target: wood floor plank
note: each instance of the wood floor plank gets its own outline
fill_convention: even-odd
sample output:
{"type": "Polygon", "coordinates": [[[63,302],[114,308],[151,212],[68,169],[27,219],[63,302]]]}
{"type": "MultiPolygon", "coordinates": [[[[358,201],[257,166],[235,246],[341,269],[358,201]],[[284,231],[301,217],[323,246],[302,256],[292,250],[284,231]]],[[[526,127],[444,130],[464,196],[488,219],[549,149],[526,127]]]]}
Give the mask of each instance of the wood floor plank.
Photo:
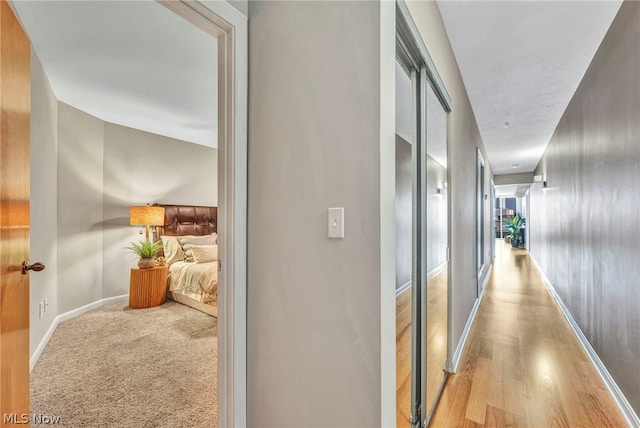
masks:
{"type": "Polygon", "coordinates": [[[473,324],[456,374],[450,376],[430,423],[430,427],[529,427],[534,428],[557,427],[626,427],[625,421],[534,266],[526,250],[514,249],[500,241],[496,241],[497,255],[485,293],[473,324]]]}
{"type": "Polygon", "coordinates": [[[587,419],[590,423],[590,426],[605,428],[611,428],[616,427],[616,422],[603,408],[602,404],[598,398],[594,394],[580,393],[581,403],[586,415],[587,419]]]}
{"type": "Polygon", "coordinates": [[[465,362],[455,379],[448,380],[440,400],[450,404],[447,406],[437,406],[432,419],[437,419],[442,421],[443,426],[460,426],[464,423],[466,410],[469,402],[469,398],[476,368],[476,361],[470,359],[465,362]]]}
{"type": "Polygon", "coordinates": [[[489,428],[502,428],[506,426],[506,412],[502,409],[491,406],[487,406],[485,413],[486,417],[485,416],[484,427],[489,428]]]}
{"type": "Polygon", "coordinates": [[[396,426],[399,428],[406,428],[410,427],[411,391],[411,316],[412,312],[411,301],[411,289],[405,291],[396,298],[396,426]]]}
{"type": "Polygon", "coordinates": [[[464,428],[482,428],[483,426],[483,424],[478,423],[474,421],[468,419],[464,419],[464,421],[462,425],[455,425],[457,426],[461,426],[464,428]]]}
{"type": "Polygon", "coordinates": [[[467,419],[480,423],[484,423],[485,419],[485,414],[488,403],[487,400],[490,387],[490,373],[491,361],[481,357],[477,359],[477,366],[474,374],[474,378],[471,387],[471,391],[469,397],[469,401],[465,415],[467,419]]]}
{"type": "Polygon", "coordinates": [[[526,427],[526,421],[524,417],[507,412],[502,409],[491,406],[488,406],[486,412],[486,419],[484,425],[485,428],[515,428],[526,427]]]}

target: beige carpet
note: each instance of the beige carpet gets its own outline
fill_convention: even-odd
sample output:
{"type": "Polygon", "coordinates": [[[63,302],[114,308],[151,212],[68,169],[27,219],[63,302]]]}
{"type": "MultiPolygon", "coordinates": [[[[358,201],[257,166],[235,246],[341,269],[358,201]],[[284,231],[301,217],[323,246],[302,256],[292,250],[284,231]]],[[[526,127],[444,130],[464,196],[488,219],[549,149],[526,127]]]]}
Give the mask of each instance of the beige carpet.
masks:
{"type": "Polygon", "coordinates": [[[217,416],[217,346],[216,319],[191,308],[169,300],[164,305],[154,308],[131,310],[125,302],[104,306],[59,325],[31,374],[31,413],[61,416],[61,427],[125,427],[129,428],[146,427],[215,427],[217,416]]]}

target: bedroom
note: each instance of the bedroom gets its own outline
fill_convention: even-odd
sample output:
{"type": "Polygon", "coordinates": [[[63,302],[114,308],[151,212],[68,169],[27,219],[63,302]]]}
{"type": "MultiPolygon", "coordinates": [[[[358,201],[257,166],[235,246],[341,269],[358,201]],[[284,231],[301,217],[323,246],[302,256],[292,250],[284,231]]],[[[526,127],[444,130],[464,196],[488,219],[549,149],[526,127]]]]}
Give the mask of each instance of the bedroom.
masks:
{"type": "MultiPolygon", "coordinates": [[[[137,84],[128,83],[116,68],[121,63],[148,65],[150,52],[166,50],[169,55],[181,50],[176,42],[170,50],[165,39],[162,49],[150,47],[149,42],[162,42],[160,35],[147,27],[145,54],[135,53],[131,44],[115,50],[124,55],[137,55],[134,59],[112,59],[108,67],[100,62],[99,45],[91,55],[83,57],[75,50],[84,38],[85,44],[107,39],[98,35],[94,38],[73,36],[73,30],[86,31],[89,27],[95,35],[101,26],[111,26],[126,14],[128,20],[136,19],[129,3],[125,12],[95,11],[96,23],[77,19],[80,7],[75,3],[73,13],[65,15],[61,9],[43,9],[41,4],[29,10],[27,2],[20,2],[17,9],[34,46],[31,63],[32,83],[32,238],[31,259],[44,261],[48,269],[31,278],[31,329],[30,346],[31,368],[35,364],[57,322],[105,304],[123,302],[126,307],[130,270],[138,261],[124,250],[127,245],[142,238],[140,228],[129,225],[129,207],[147,202],[190,205],[218,206],[217,149],[194,143],[216,135],[216,111],[206,110],[205,106],[188,106],[179,94],[215,93],[218,83],[213,79],[200,83],[200,88],[180,88],[173,76],[186,76],[195,81],[197,76],[189,73],[187,61],[177,61],[163,81],[155,69],[138,69],[137,84]],[[56,73],[70,72],[69,61],[74,58],[76,67],[83,66],[109,82],[101,88],[110,90],[92,98],[93,106],[82,104],[90,85],[80,72],[73,72],[72,86],[65,88],[54,84],[56,73]],[[181,137],[170,132],[176,123],[194,131],[191,136],[181,137]],[[163,116],[162,102],[173,101],[173,116],[163,116]],[[147,116],[124,108],[144,106],[144,96],[153,98],[146,101],[147,116]],[[106,105],[120,105],[119,115],[109,116],[106,105]],[[165,82],[162,96],[148,88],[165,82]],[[42,22],[47,22],[58,30],[47,34],[42,22]],[[215,121],[202,122],[203,115],[213,117],[215,121]],[[29,19],[39,22],[37,29],[29,25],[29,19]],[[153,124],[153,115],[163,118],[153,124]],[[62,47],[51,46],[55,42],[62,43],[62,47]],[[193,110],[202,111],[197,118],[193,110]],[[28,13],[44,15],[28,17],[28,13]]],[[[148,6],[157,7],[159,11],[179,23],[181,19],[154,3],[135,3],[147,24],[152,22],[148,6]]],[[[216,49],[214,38],[184,24],[196,33],[197,41],[189,41],[200,48],[216,49]]],[[[115,28],[122,40],[132,37],[133,26],[127,20],[115,28]]],[[[215,73],[216,63],[215,59],[206,66],[197,65],[215,73]]],[[[49,2],[49,8],[64,7],[64,2],[49,2]]],[[[108,3],[109,8],[123,3],[108,3]]],[[[214,59],[215,55],[198,57],[214,59]]],[[[176,40],[176,33],[168,33],[176,40]]]]}

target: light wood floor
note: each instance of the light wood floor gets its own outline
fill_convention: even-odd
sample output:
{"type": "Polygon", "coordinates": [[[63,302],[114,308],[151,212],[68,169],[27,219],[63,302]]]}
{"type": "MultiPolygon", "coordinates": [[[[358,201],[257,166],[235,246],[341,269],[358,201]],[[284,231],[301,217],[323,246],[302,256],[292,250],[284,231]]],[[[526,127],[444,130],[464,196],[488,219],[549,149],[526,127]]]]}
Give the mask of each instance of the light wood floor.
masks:
{"type": "Polygon", "coordinates": [[[412,312],[411,303],[411,289],[408,289],[396,298],[396,386],[397,390],[396,397],[396,404],[397,428],[410,426],[411,374],[411,316],[412,312]]]}
{"type": "Polygon", "coordinates": [[[432,427],[530,427],[534,428],[555,427],[625,427],[626,423],[551,296],[525,250],[512,250],[510,246],[499,241],[496,246],[497,255],[491,276],[459,366],[457,374],[450,376],[430,425],[432,427]]]}
{"type": "MultiPolygon", "coordinates": [[[[444,365],[446,360],[447,338],[447,270],[445,269],[427,281],[427,337],[430,344],[427,351],[427,397],[428,407],[431,407],[444,379],[444,365]]],[[[410,427],[411,391],[411,317],[412,313],[411,302],[411,287],[397,297],[396,304],[397,317],[396,321],[397,343],[396,373],[397,385],[397,427],[410,427]]]]}

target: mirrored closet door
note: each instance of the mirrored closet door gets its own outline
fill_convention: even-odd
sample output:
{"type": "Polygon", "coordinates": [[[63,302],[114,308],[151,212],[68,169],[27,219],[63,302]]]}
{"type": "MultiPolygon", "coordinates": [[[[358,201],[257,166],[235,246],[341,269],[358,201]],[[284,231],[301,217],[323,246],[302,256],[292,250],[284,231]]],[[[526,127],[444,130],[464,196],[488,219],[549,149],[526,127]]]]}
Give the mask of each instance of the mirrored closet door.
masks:
{"type": "Polygon", "coordinates": [[[427,419],[431,416],[447,375],[446,369],[448,342],[448,221],[449,209],[447,167],[447,113],[434,91],[431,83],[426,83],[426,126],[425,185],[424,189],[426,236],[425,249],[425,271],[423,307],[423,319],[424,325],[422,362],[425,378],[422,408],[426,410],[427,419]]]}
{"type": "Polygon", "coordinates": [[[449,192],[447,163],[447,120],[451,105],[451,101],[422,41],[419,37],[404,3],[400,2],[397,6],[396,59],[396,240],[396,265],[397,427],[426,427],[436,405],[447,375],[448,341],[448,309],[449,279],[448,270],[449,226],[449,192]]]}

